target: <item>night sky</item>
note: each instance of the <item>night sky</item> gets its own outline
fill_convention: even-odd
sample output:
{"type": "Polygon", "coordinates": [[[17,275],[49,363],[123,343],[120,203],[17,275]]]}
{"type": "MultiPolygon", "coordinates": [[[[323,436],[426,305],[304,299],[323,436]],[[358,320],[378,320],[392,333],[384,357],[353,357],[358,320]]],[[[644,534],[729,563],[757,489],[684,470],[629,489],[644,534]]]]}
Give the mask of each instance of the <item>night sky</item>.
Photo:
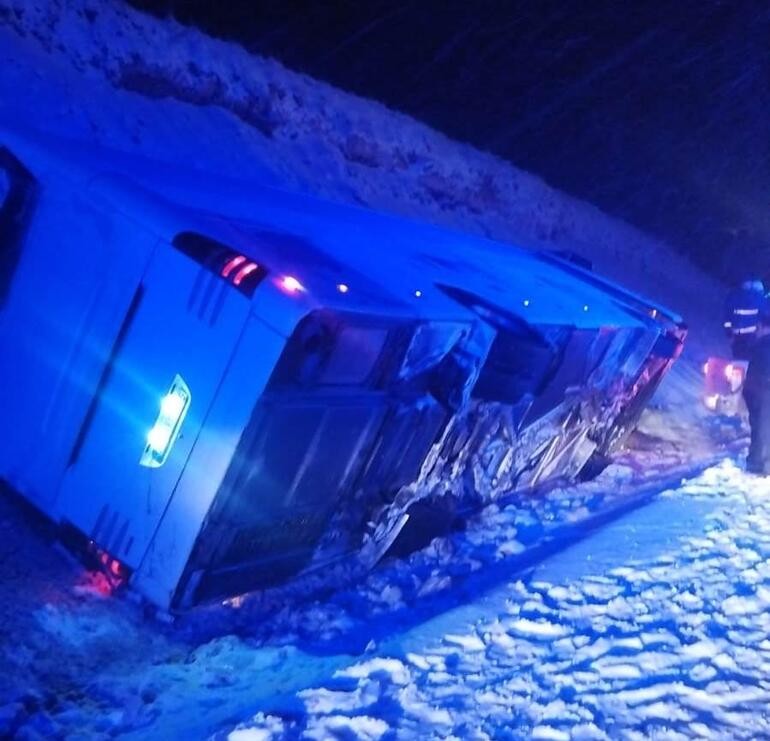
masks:
{"type": "Polygon", "coordinates": [[[589,3],[542,0],[429,1],[343,0],[324,2],[173,0],[136,0],[131,4],[193,24],[214,35],[235,39],[254,52],[275,57],[287,66],[407,113],[454,137],[501,156],[552,184],[677,245],[718,273],[738,277],[744,252],[770,273],[770,261],[763,256],[770,244],[770,50],[770,4],[708,0],[630,3],[602,0],[589,3]]]}

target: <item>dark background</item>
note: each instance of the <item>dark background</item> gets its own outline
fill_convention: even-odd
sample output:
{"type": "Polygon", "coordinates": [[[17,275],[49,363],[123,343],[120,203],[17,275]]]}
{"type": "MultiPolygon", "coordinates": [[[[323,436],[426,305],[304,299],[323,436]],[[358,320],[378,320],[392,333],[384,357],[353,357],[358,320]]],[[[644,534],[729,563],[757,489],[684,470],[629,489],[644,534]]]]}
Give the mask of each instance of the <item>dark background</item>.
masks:
{"type": "Polygon", "coordinates": [[[285,2],[278,0],[130,0],[133,6],[198,26],[210,34],[236,40],[253,52],[277,58],[289,67],[400,110],[454,137],[499,155],[556,186],[679,246],[699,263],[724,276],[737,279],[749,263],[770,276],[770,173],[770,3],[670,0],[663,2],[548,0],[452,0],[285,2]]]}

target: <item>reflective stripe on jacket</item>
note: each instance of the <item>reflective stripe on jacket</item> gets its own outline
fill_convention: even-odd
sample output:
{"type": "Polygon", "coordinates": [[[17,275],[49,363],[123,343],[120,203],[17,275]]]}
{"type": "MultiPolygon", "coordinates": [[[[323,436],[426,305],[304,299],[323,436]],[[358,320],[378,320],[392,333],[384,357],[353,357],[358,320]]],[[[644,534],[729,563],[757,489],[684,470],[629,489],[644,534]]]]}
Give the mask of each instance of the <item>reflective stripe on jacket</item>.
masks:
{"type": "Polygon", "coordinates": [[[763,292],[753,289],[749,289],[741,287],[731,291],[727,298],[725,306],[724,327],[734,335],[743,334],[751,334],[756,332],[760,314],[764,314],[768,306],[768,300],[763,292]]]}

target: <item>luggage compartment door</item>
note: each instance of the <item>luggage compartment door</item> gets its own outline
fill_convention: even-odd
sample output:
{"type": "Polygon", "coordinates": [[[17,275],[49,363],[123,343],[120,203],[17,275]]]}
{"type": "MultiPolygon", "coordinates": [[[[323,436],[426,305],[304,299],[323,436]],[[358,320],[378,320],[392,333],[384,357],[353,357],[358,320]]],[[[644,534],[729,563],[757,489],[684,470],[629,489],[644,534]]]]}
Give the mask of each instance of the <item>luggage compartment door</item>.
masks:
{"type": "Polygon", "coordinates": [[[197,437],[248,316],[250,301],[227,283],[164,243],[160,245],[146,272],[127,313],[111,357],[72,451],[57,507],[60,518],[74,525],[102,548],[134,569],[138,565],[164,512],[197,437]],[[147,455],[148,440],[162,448],[165,440],[169,448],[164,455],[147,455]]]}

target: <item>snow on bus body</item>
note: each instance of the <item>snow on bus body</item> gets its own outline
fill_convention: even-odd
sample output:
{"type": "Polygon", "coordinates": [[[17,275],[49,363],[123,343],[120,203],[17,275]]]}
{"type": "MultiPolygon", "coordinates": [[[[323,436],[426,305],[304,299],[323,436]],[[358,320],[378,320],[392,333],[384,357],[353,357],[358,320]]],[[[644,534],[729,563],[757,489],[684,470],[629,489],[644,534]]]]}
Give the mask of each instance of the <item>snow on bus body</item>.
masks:
{"type": "Polygon", "coordinates": [[[132,584],[150,600],[163,607],[236,592],[302,569],[339,501],[359,489],[396,488],[414,479],[448,412],[423,388],[430,368],[472,331],[474,315],[430,286],[419,296],[399,297],[302,239],[280,230],[252,229],[169,204],[118,176],[98,176],[86,166],[15,139],[14,152],[37,180],[38,197],[17,265],[5,275],[9,294],[0,311],[0,344],[5,361],[0,366],[0,475],[45,512],[79,531],[132,570],[132,584]],[[429,317],[440,331],[420,334],[429,317]]]}

